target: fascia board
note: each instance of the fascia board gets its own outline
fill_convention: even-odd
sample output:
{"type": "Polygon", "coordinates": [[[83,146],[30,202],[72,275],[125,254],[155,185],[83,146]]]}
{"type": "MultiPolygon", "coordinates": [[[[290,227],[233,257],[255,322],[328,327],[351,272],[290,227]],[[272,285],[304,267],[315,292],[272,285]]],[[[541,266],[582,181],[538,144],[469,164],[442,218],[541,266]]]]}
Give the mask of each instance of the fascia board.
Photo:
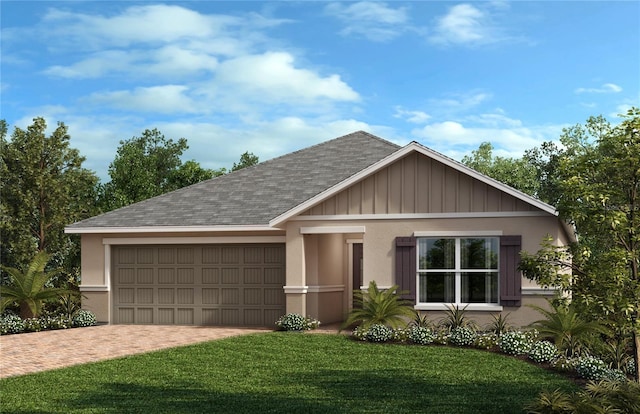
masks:
{"type": "Polygon", "coordinates": [[[280,225],[284,222],[345,189],[363,179],[390,165],[394,162],[415,151],[442,163],[452,168],[525,202],[538,208],[543,211],[557,217],[558,213],[554,207],[537,199],[478,172],[452,159],[413,141],[392,154],[364,169],[345,180],[322,192],[271,220],[269,224],[272,228],[280,225]]]}
{"type": "Polygon", "coordinates": [[[281,230],[264,225],[249,225],[245,226],[159,226],[137,227],[68,227],[65,228],[65,233],[70,234],[112,234],[135,233],[168,233],[183,232],[187,233],[200,232],[224,232],[234,231],[241,232],[258,231],[273,232],[281,230]]]}

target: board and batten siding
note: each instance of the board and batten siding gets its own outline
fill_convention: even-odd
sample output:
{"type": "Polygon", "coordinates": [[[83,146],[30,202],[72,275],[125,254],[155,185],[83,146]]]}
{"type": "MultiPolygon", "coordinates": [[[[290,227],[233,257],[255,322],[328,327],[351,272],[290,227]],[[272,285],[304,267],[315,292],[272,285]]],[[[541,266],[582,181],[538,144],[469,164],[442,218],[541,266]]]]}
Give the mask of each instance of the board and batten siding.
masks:
{"type": "Polygon", "coordinates": [[[353,185],[301,214],[314,216],[325,215],[386,214],[415,214],[484,212],[536,211],[536,207],[529,204],[422,154],[412,153],[376,173],[353,185]]]}

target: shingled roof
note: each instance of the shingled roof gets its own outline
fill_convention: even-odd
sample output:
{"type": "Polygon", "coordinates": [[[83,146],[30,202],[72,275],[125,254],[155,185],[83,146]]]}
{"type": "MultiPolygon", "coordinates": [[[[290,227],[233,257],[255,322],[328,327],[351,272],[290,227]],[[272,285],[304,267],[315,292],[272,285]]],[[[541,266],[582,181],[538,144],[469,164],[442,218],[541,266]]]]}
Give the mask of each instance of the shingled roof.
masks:
{"type": "Polygon", "coordinates": [[[267,226],[272,219],[286,212],[399,150],[399,146],[362,131],[347,135],[215,178],[75,223],[66,228],[71,233],[85,229],[116,228],[216,226],[267,226]]]}

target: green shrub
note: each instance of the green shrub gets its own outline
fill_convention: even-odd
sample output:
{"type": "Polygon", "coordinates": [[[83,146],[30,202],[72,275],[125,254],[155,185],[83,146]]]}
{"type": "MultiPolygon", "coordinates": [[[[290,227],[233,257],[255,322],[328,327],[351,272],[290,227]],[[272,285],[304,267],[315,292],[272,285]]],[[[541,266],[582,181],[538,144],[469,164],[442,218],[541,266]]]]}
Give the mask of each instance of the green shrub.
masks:
{"type": "Polygon", "coordinates": [[[607,378],[607,376],[609,369],[605,362],[598,358],[590,356],[579,357],[576,366],[576,372],[583,378],[598,381],[607,378]]]}
{"type": "Polygon", "coordinates": [[[23,320],[24,326],[24,331],[27,332],[38,332],[46,329],[47,328],[46,323],[39,318],[27,318],[23,320]]]}
{"type": "Polygon", "coordinates": [[[354,306],[351,310],[347,319],[343,324],[341,328],[345,328],[354,324],[362,325],[366,328],[375,324],[381,324],[393,328],[398,328],[406,326],[408,320],[415,318],[416,314],[413,308],[413,303],[402,298],[398,286],[394,285],[388,289],[379,289],[375,281],[371,281],[366,292],[358,290],[354,292],[354,306]]]}
{"type": "Polygon", "coordinates": [[[12,312],[7,311],[0,316],[0,335],[15,334],[20,333],[25,331],[24,322],[19,316],[12,312]]]}
{"type": "Polygon", "coordinates": [[[499,337],[496,333],[491,332],[487,333],[478,334],[474,343],[474,345],[476,348],[489,350],[495,348],[497,345],[499,337]]]}
{"type": "Polygon", "coordinates": [[[398,342],[406,342],[408,338],[409,333],[409,329],[407,328],[398,328],[396,329],[392,329],[391,341],[398,342]]]}
{"type": "Polygon", "coordinates": [[[626,364],[625,367],[625,371],[631,375],[633,375],[636,373],[636,369],[635,362],[633,359],[629,359],[626,364]]]}
{"type": "Polygon", "coordinates": [[[385,325],[379,324],[372,324],[368,329],[365,335],[367,341],[372,342],[386,342],[392,339],[393,334],[393,330],[385,325]]]}
{"type": "Polygon", "coordinates": [[[529,335],[520,331],[512,331],[501,335],[498,341],[498,346],[502,352],[512,355],[523,355],[528,353],[533,344],[530,333],[529,335]]]}
{"type": "Polygon", "coordinates": [[[556,346],[552,343],[548,341],[536,341],[531,347],[528,353],[528,358],[536,362],[541,363],[550,362],[556,358],[558,354],[558,350],[556,346]]]}
{"type": "Polygon", "coordinates": [[[504,315],[501,313],[496,315],[492,313],[492,321],[487,325],[487,329],[491,332],[497,335],[500,335],[509,331],[511,328],[510,324],[507,322],[509,317],[510,313],[504,315]]]}
{"type": "Polygon", "coordinates": [[[426,345],[430,344],[434,342],[434,336],[433,332],[429,328],[421,326],[413,326],[409,331],[408,340],[413,343],[421,345],[426,345]]]}
{"type": "Polygon", "coordinates": [[[97,325],[97,319],[94,313],[87,310],[81,309],[76,311],[72,319],[72,327],[85,327],[97,325]]]}
{"type": "Polygon", "coordinates": [[[606,381],[589,382],[584,390],[573,394],[566,393],[559,390],[542,392],[536,400],[525,409],[528,414],[538,414],[609,413],[640,413],[640,384],[630,381],[606,381]]]}
{"type": "Polygon", "coordinates": [[[457,305],[453,305],[447,307],[445,314],[446,316],[439,320],[439,326],[443,327],[450,331],[456,328],[461,327],[467,327],[476,330],[477,327],[475,323],[466,316],[466,311],[467,305],[461,308],[457,305]]]}
{"type": "Polygon", "coordinates": [[[320,323],[319,321],[310,317],[305,317],[299,314],[295,313],[289,313],[280,317],[275,323],[278,330],[285,331],[300,331],[316,329],[319,327],[320,323]]]}
{"type": "Polygon", "coordinates": [[[578,360],[574,358],[567,357],[566,355],[559,355],[551,361],[551,366],[555,369],[559,371],[565,372],[574,371],[576,367],[578,360]]]}
{"type": "Polygon", "coordinates": [[[474,330],[467,326],[460,326],[451,330],[451,333],[449,338],[449,342],[454,345],[459,346],[469,346],[474,344],[477,335],[474,330]]]}
{"type": "Polygon", "coordinates": [[[434,332],[434,343],[440,345],[446,345],[449,343],[450,333],[446,330],[440,329],[434,332]]]}

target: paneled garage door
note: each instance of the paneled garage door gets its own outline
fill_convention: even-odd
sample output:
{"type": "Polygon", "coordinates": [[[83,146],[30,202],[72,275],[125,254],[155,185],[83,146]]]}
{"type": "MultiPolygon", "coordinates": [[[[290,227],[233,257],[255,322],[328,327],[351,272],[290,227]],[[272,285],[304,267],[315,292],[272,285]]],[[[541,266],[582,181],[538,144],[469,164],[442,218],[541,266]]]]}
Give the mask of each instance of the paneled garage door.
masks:
{"type": "Polygon", "coordinates": [[[285,244],[235,245],[120,246],[112,246],[113,321],[119,324],[158,324],[252,326],[273,326],[275,320],[285,312],[285,297],[283,289],[285,282],[285,244]]]}

